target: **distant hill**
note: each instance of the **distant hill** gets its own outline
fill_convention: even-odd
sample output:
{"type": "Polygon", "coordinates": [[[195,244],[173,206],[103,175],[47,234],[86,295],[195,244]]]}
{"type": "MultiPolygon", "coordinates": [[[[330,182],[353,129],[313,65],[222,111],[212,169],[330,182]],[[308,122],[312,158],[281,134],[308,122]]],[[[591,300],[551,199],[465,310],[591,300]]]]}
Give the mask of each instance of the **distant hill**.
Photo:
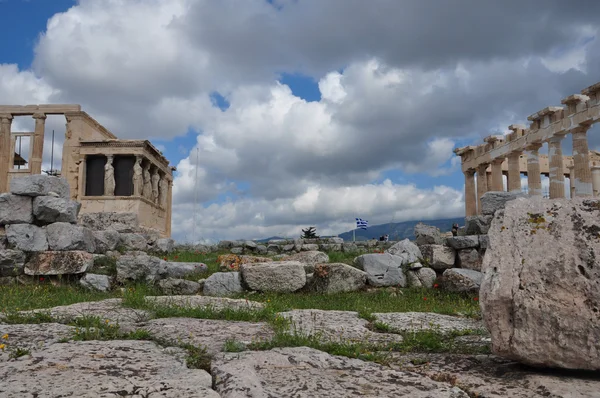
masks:
{"type": "MultiPolygon", "coordinates": [[[[432,220],[419,220],[396,223],[391,223],[369,226],[367,230],[357,229],[355,231],[357,241],[362,240],[377,239],[381,236],[387,234],[389,235],[389,240],[402,240],[407,238],[412,240],[415,239],[414,232],[414,226],[420,222],[422,222],[427,225],[431,225],[437,227],[443,232],[447,232],[451,230],[453,223],[457,223],[462,226],[464,223],[464,217],[457,218],[432,220]]],[[[352,241],[353,237],[353,231],[349,231],[337,235],[342,238],[347,242],[352,241]]]]}

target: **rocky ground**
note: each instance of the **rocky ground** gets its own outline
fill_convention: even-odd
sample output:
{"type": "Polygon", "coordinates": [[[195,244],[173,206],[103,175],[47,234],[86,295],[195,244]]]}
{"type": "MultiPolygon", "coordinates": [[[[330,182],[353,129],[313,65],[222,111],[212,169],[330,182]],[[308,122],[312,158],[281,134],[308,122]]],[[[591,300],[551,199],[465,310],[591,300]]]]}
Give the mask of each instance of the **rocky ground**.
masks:
{"type": "Polygon", "coordinates": [[[580,372],[561,372],[530,368],[488,354],[489,336],[479,320],[429,313],[376,313],[366,318],[357,312],[298,309],[276,314],[275,321],[251,321],[265,308],[262,303],[245,300],[197,296],[145,297],[145,304],[132,308],[120,298],[38,310],[7,314],[0,326],[0,397],[326,397],[528,397],[600,397],[600,378],[599,374],[580,372]],[[443,353],[435,345],[451,347],[443,353]]]}

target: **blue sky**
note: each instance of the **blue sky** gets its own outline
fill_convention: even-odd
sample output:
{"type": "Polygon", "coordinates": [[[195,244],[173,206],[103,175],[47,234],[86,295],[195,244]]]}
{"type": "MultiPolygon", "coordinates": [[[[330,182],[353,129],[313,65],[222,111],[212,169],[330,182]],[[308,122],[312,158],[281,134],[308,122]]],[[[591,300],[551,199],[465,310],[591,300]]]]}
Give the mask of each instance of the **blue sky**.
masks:
{"type": "Polygon", "coordinates": [[[0,35],[0,102],[38,103],[48,100],[79,104],[96,119],[122,138],[149,138],[177,168],[173,224],[177,239],[191,239],[190,230],[200,231],[197,239],[252,238],[284,233],[293,236],[301,228],[314,223],[323,234],[339,233],[352,228],[354,217],[368,218],[371,223],[453,217],[464,214],[463,177],[451,151],[455,146],[478,144],[484,136],[505,131],[509,124],[526,122],[526,116],[596,82],[587,71],[598,65],[597,23],[590,12],[565,12],[563,3],[548,5],[548,15],[540,20],[537,7],[510,0],[499,11],[494,4],[468,4],[469,13],[444,5],[433,13],[419,1],[407,0],[402,6],[384,1],[381,9],[358,2],[304,0],[275,7],[274,2],[263,0],[204,2],[181,0],[134,1],[0,0],[0,25],[7,34],[0,35]],[[502,19],[491,18],[495,12],[515,21],[515,28],[507,32],[502,19]],[[200,203],[195,229],[189,216],[196,195],[200,203]]]}

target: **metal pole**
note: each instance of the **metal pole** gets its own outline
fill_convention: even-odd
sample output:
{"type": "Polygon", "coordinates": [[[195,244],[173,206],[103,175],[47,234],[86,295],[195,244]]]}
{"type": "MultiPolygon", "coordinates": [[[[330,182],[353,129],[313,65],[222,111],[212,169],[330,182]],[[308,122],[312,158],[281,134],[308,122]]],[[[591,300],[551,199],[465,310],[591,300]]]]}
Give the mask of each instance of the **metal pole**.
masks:
{"type": "Polygon", "coordinates": [[[196,224],[197,202],[197,180],[198,176],[199,154],[199,148],[197,148],[196,165],[195,171],[194,190],[194,194],[193,225],[193,236],[194,242],[197,242],[196,229],[196,224]]]}
{"type": "Polygon", "coordinates": [[[51,162],[50,175],[53,175],[53,155],[54,137],[54,130],[52,130],[52,136],[51,153],[51,162]]]}

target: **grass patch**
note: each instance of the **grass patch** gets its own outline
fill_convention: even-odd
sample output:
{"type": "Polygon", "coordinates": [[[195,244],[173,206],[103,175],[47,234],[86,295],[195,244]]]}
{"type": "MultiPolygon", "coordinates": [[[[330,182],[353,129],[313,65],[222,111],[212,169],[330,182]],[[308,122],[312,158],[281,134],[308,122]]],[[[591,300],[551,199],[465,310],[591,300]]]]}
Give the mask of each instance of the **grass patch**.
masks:
{"type": "Polygon", "coordinates": [[[0,321],[1,321],[7,324],[33,324],[50,323],[57,322],[57,319],[52,316],[49,312],[38,312],[26,314],[20,313],[16,311],[12,310],[0,315],[0,321]]]}
{"type": "Polygon", "coordinates": [[[233,339],[227,339],[224,346],[224,351],[227,352],[241,352],[245,350],[246,348],[245,344],[242,343],[233,339]]]}
{"type": "Polygon", "coordinates": [[[94,259],[94,263],[92,269],[87,272],[95,274],[112,276],[116,276],[117,272],[117,260],[114,258],[106,256],[99,256],[94,259]]]}
{"type": "Polygon", "coordinates": [[[16,359],[23,356],[30,355],[30,351],[31,350],[19,347],[18,347],[16,348],[11,350],[9,357],[11,359],[16,359]]]}

